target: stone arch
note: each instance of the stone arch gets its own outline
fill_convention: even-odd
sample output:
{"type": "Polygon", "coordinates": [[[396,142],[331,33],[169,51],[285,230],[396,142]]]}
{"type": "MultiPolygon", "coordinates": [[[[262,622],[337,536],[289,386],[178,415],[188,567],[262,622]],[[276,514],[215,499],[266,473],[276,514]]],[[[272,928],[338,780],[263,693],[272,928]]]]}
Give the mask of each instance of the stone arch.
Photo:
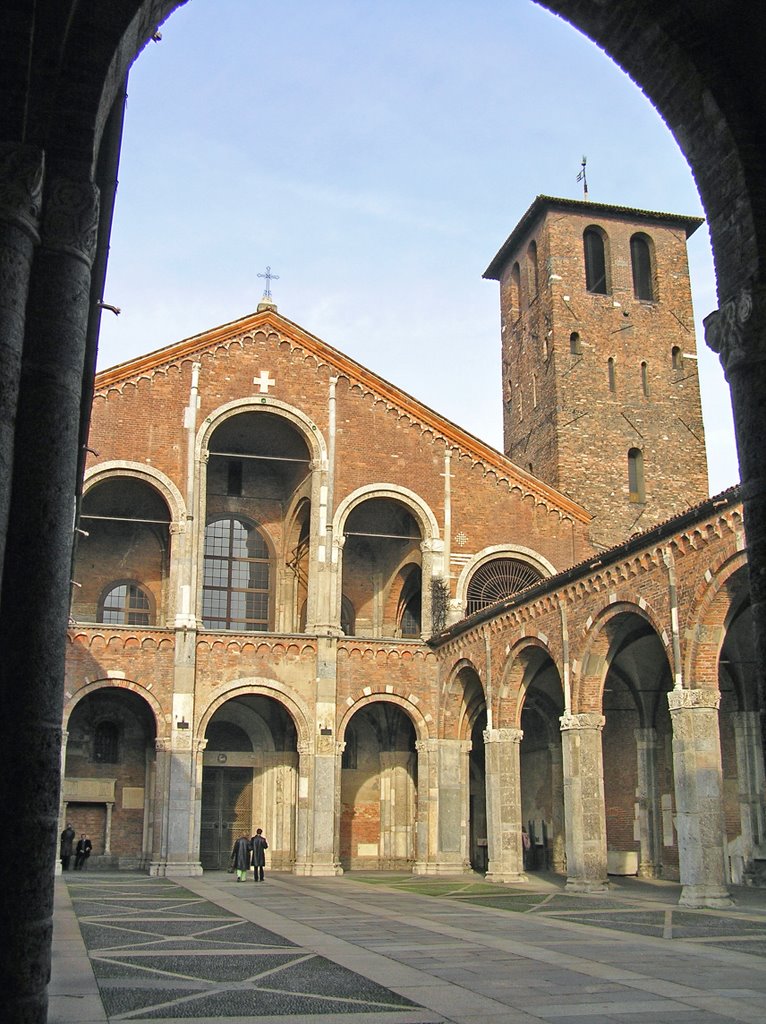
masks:
{"type": "Polygon", "coordinates": [[[604,682],[613,653],[613,640],[608,634],[610,624],[625,615],[633,615],[644,621],[659,638],[672,671],[675,667],[669,630],[663,627],[658,616],[644,600],[640,598],[640,602],[618,601],[602,609],[594,619],[589,619],[584,633],[582,647],[572,660],[572,713],[600,712],[604,682]]]}
{"type": "Polygon", "coordinates": [[[416,705],[406,698],[394,693],[380,692],[374,692],[360,696],[346,707],[337,725],[338,742],[343,742],[346,730],[349,722],[355,713],[365,707],[375,703],[392,703],[399,707],[410,719],[415,729],[417,740],[421,741],[431,738],[431,733],[426,718],[416,705]]]}
{"type": "Polygon", "coordinates": [[[66,701],[63,711],[63,728],[66,730],[69,719],[76,706],[85,698],[98,690],[111,688],[127,690],[142,698],[151,710],[154,718],[157,740],[168,738],[170,733],[169,724],[169,715],[163,709],[156,697],[148,690],[140,684],[127,679],[105,678],[91,681],[80,688],[66,701]]]}
{"type": "Polygon", "coordinates": [[[439,536],[439,527],[436,517],[426,502],[412,490],[399,485],[387,483],[375,483],[358,488],[338,503],[334,518],[333,529],[336,537],[342,536],[343,528],[348,515],[359,505],[371,498],[388,498],[399,502],[406,506],[416,519],[421,529],[421,536],[424,541],[438,540],[439,536]]]}
{"type": "Polygon", "coordinates": [[[212,435],[226,420],[243,413],[253,413],[264,412],[278,415],[290,422],[304,438],[312,454],[312,458],[316,466],[327,464],[327,447],[322,433],[314,422],[299,409],[275,398],[269,398],[267,402],[256,397],[233,400],[224,404],[209,414],[202,423],[197,435],[195,446],[195,453],[198,461],[203,457],[212,435]]]}
{"type": "Polygon", "coordinates": [[[163,473],[155,468],[144,463],[136,463],[128,461],[116,460],[102,463],[87,470],[84,476],[83,495],[105,480],[117,477],[132,477],[148,484],[160,493],[168,506],[172,523],[183,523],[187,517],[187,511],[184,499],[180,491],[173,481],[163,473]]]}
{"type": "Polygon", "coordinates": [[[313,744],[313,716],[309,708],[299,696],[281,683],[260,677],[249,677],[224,683],[217,687],[197,718],[195,733],[197,740],[202,740],[212,717],[224,704],[237,697],[251,694],[268,697],[282,704],[292,719],[296,729],[299,747],[313,744]]]}
{"type": "Polygon", "coordinates": [[[684,678],[689,686],[718,689],[718,660],[725,636],[727,622],[732,610],[732,595],[727,588],[737,574],[741,575],[747,564],[747,552],[740,551],[731,555],[712,573],[707,574],[703,592],[697,594],[695,603],[689,611],[686,632],[691,639],[686,648],[684,663],[684,678]]]}
{"type": "Polygon", "coordinates": [[[438,735],[442,738],[468,740],[479,716],[487,710],[487,697],[481,671],[470,658],[464,656],[454,663],[449,669],[440,688],[439,701],[439,716],[438,735]],[[466,694],[466,682],[474,692],[466,694]],[[474,679],[460,678],[472,673],[474,679]]]}

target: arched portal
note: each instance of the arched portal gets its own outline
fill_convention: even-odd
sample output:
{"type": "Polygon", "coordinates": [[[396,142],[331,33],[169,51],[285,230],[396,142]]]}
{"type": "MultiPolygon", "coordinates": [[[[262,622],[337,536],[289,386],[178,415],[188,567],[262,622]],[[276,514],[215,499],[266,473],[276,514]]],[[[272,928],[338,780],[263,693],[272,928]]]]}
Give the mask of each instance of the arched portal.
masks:
{"type": "Polygon", "coordinates": [[[346,726],[341,766],[340,862],[345,869],[410,870],[415,860],[415,828],[417,817],[417,774],[416,733],[412,721],[402,709],[392,702],[377,701],[365,705],[353,715],[346,726]]]}
{"type": "Polygon", "coordinates": [[[564,711],[562,686],[559,673],[550,655],[543,647],[528,647],[520,654],[516,671],[521,670],[523,701],[521,716],[522,739],[520,749],[521,797],[521,820],[528,837],[524,858],[524,870],[529,871],[552,869],[562,873],[566,870],[561,738],[559,721],[564,711]]]}
{"type": "Polygon", "coordinates": [[[203,756],[200,840],[200,859],[203,869],[220,870],[228,864],[234,842],[242,833],[251,836],[261,827],[269,842],[269,867],[278,870],[289,870],[295,861],[295,845],[298,761],[296,729],[292,719],[282,704],[272,698],[254,694],[246,694],[231,699],[216,710],[207,726],[205,737],[207,742],[203,756]]]}
{"type": "Polygon", "coordinates": [[[663,643],[652,625],[641,615],[628,611],[611,618],[604,629],[608,640],[607,669],[603,686],[602,710],[605,721],[602,736],[608,874],[679,879],[679,850],[674,826],[675,798],[672,752],[672,729],[667,696],[672,686],[671,670],[663,643]]]}
{"type": "Polygon", "coordinates": [[[65,821],[71,823],[77,836],[86,832],[94,845],[89,864],[101,868],[145,868],[152,854],[151,828],[154,811],[156,722],[152,710],[142,697],[128,689],[104,686],[86,695],[77,703],[69,717],[63,787],[63,814],[65,821]]]}

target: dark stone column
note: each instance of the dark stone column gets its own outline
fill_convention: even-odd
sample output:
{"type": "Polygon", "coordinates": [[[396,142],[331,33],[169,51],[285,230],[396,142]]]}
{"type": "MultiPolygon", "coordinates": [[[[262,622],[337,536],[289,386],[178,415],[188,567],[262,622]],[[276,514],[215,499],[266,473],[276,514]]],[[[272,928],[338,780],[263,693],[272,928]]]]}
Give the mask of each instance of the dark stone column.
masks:
{"type": "Polygon", "coordinates": [[[52,922],[53,885],[58,823],[64,667],[85,345],[89,314],[91,272],[98,220],[98,190],[92,183],[56,178],[46,181],[40,246],[35,254],[30,281],[16,423],[11,502],[0,608],[0,745],[5,760],[0,778],[0,804],[4,811],[7,835],[22,844],[18,858],[8,852],[0,861],[0,890],[3,894],[0,926],[4,947],[0,979],[4,1017],[16,1024],[42,1024],[46,1019],[52,922]]]}
{"type": "Polygon", "coordinates": [[[43,155],[38,149],[13,143],[0,144],[0,578],[2,573],[12,478],[15,422],[24,335],[25,313],[34,248],[38,241],[39,219],[42,201],[43,155]]]}
{"type": "Polygon", "coordinates": [[[752,607],[762,745],[766,755],[766,460],[763,453],[766,440],[766,285],[754,279],[704,320],[706,342],[719,356],[730,387],[741,481],[741,491],[748,552],[748,566],[752,607]]]}

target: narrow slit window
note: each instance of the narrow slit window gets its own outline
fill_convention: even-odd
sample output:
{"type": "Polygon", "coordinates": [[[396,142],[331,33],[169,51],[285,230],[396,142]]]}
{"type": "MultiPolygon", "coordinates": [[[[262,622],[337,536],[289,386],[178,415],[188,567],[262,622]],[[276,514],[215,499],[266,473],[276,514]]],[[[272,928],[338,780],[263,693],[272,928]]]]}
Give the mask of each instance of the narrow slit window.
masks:
{"type": "Polygon", "coordinates": [[[645,501],[644,469],[643,460],[643,454],[641,450],[637,448],[631,448],[628,453],[628,471],[629,493],[630,501],[640,503],[645,501]]]}
{"type": "Polygon", "coordinates": [[[580,336],[578,332],[572,332],[570,335],[570,354],[575,355],[582,355],[582,344],[580,336]]]}
{"type": "Polygon", "coordinates": [[[537,295],[539,288],[539,276],[538,263],[537,246],[535,241],[531,241],[528,247],[527,254],[528,280],[528,284],[530,299],[537,295]]]}
{"type": "Polygon", "coordinates": [[[616,371],[614,357],[609,357],[607,366],[608,372],[608,384],[610,392],[616,392],[616,371]]]}
{"type": "Polygon", "coordinates": [[[683,369],[683,353],[679,346],[673,346],[671,351],[672,367],[675,370],[679,370],[683,369]]]}
{"type": "Polygon", "coordinates": [[[641,361],[640,368],[641,385],[644,396],[649,397],[649,391],[648,366],[645,361],[641,361]]]}

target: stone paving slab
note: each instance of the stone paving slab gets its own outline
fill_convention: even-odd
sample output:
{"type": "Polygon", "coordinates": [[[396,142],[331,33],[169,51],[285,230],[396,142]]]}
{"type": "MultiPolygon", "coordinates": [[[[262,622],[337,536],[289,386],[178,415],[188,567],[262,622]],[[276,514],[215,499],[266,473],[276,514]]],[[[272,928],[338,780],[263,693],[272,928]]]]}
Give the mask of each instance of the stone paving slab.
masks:
{"type": "Polygon", "coordinates": [[[50,1024],[99,1024],[119,1020],[205,1023],[218,1016],[248,1024],[347,1023],[378,1024],[600,1024],[663,1024],[762,1024],[766,1018],[766,895],[748,894],[732,911],[691,911],[677,906],[678,889],[669,885],[621,887],[616,893],[593,897],[565,894],[551,885],[523,891],[529,911],[490,906],[479,881],[456,878],[422,890],[411,876],[368,884],[352,877],[307,879],[271,874],[267,886],[236,886],[225,873],[173,881],[112,875],[78,880],[99,885],[73,901],[83,915],[81,931],[57,911],[53,930],[66,933],[65,951],[56,943],[50,1024]],[[95,975],[86,955],[82,935],[87,937],[95,975]],[[257,1005],[250,1001],[257,985],[257,1005]]]}

